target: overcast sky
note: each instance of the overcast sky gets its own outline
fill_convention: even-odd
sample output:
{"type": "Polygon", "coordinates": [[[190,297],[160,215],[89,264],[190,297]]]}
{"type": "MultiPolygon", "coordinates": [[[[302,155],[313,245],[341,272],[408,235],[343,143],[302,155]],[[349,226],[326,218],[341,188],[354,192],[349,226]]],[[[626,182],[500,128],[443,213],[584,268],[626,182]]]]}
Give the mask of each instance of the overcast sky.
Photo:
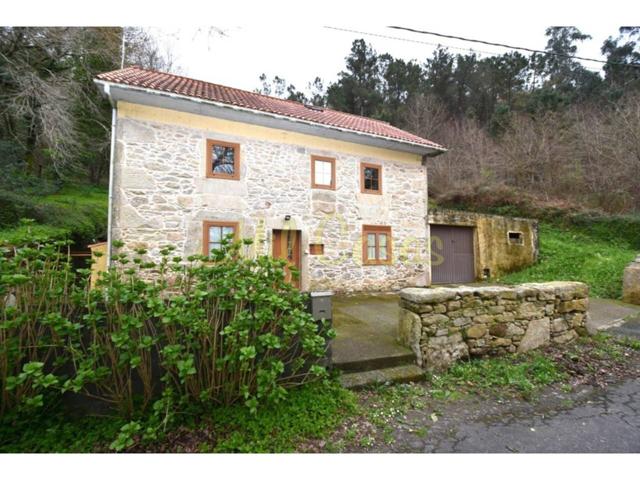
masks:
{"type": "MultiPolygon", "coordinates": [[[[373,37],[324,29],[325,25],[400,37],[465,49],[472,48],[501,54],[505,49],[477,45],[387,29],[384,25],[395,25],[540,49],[545,47],[544,29],[553,25],[574,25],[594,37],[580,45],[578,55],[600,58],[600,46],[609,35],[616,35],[619,25],[640,25],[640,0],[537,0],[530,2],[519,0],[455,0],[441,1],[417,0],[250,0],[217,1],[205,0],[110,0],[106,2],[85,2],[81,9],[77,0],[30,0],[26,2],[5,2],[2,11],[3,25],[152,25],[151,31],[172,51],[184,75],[251,90],[259,86],[258,75],[280,75],[300,89],[305,89],[308,82],[319,76],[327,83],[335,79],[355,38],[364,37],[378,52],[423,62],[436,46],[373,37]],[[213,25],[225,31],[225,36],[207,35],[209,28],[196,25],[213,25]]],[[[600,64],[585,63],[590,68],[599,70],[600,64]]]]}
{"type": "MultiPolygon", "coordinates": [[[[299,89],[306,90],[307,83],[319,75],[326,84],[336,79],[337,73],[344,68],[344,61],[354,38],[364,38],[380,53],[388,53],[407,60],[416,59],[422,63],[431,54],[438,44],[449,46],[454,53],[467,53],[470,48],[481,54],[502,53],[507,49],[421,35],[353,21],[330,23],[331,26],[429,43],[424,44],[333,30],[309,23],[291,23],[278,26],[271,23],[252,25],[225,27],[223,36],[208,27],[173,28],[155,27],[149,29],[166,48],[170,49],[183,75],[249,90],[259,87],[258,76],[264,72],[269,76],[280,75],[299,89]]],[[[445,21],[435,23],[414,21],[409,14],[404,23],[396,19],[396,23],[414,28],[544,50],[546,42],[544,31],[548,24],[541,23],[493,25],[490,21],[472,23],[445,21]]],[[[580,45],[578,56],[601,58],[600,47],[608,36],[617,34],[618,24],[597,23],[575,25],[593,38],[580,45]]],[[[582,62],[590,69],[599,70],[601,65],[591,62],[582,62]]]]}

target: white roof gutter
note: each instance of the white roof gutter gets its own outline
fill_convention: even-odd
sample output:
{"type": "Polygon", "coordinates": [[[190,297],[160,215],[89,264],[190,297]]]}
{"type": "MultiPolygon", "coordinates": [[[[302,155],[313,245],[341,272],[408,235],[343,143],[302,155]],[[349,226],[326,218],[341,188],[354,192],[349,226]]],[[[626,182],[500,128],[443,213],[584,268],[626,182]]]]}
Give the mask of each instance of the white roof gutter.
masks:
{"type": "MultiPolygon", "coordinates": [[[[443,147],[433,147],[422,144],[344,128],[314,122],[229,104],[175,93],[95,79],[94,82],[100,86],[104,94],[109,97],[114,105],[119,100],[141,103],[140,94],[153,96],[160,101],[144,103],[156,106],[163,106],[193,113],[207,114],[199,109],[180,108],[178,102],[168,106],[163,100],[172,100],[179,102],[189,102],[217,109],[236,112],[243,115],[244,120],[236,120],[268,126],[271,122],[265,119],[271,119],[278,122],[280,128],[285,128],[282,124],[286,122],[292,124],[304,126],[307,134],[311,129],[316,131],[317,136],[320,131],[331,132],[340,132],[342,137],[354,137],[350,141],[429,156],[437,155],[448,151],[443,147]],[[246,116],[255,116],[256,119],[262,117],[263,121],[251,121],[246,116]],[[136,93],[139,95],[127,95],[127,92],[136,93]]],[[[319,136],[337,137],[333,135],[324,134],[319,136]]],[[[233,120],[233,115],[226,115],[228,119],[233,120]]],[[[301,127],[289,130],[300,131],[301,127]]]]}

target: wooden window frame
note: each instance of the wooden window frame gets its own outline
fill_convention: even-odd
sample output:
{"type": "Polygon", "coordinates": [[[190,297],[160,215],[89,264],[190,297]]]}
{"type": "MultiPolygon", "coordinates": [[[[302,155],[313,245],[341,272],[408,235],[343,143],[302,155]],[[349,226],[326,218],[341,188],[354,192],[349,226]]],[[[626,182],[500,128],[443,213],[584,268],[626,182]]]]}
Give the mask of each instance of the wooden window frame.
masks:
{"type": "Polygon", "coordinates": [[[206,177],[209,178],[233,180],[240,180],[241,157],[240,144],[211,139],[206,139],[206,177]],[[231,175],[228,174],[214,173],[212,161],[213,161],[213,146],[216,145],[226,147],[230,147],[234,149],[234,173],[231,175]]]}
{"type": "Polygon", "coordinates": [[[336,190],[336,163],[335,158],[319,156],[315,155],[311,155],[311,188],[319,189],[336,190]],[[320,161],[327,162],[331,164],[331,181],[330,185],[316,184],[315,181],[315,165],[316,161],[320,161]]]}
{"type": "Polygon", "coordinates": [[[209,228],[214,226],[217,227],[234,227],[234,239],[236,242],[239,238],[239,230],[240,226],[239,222],[222,221],[210,220],[204,220],[203,223],[203,242],[202,249],[203,255],[208,256],[212,253],[208,251],[208,247],[210,243],[209,228]]]}
{"type": "Polygon", "coordinates": [[[383,165],[361,162],[360,173],[361,193],[372,194],[376,194],[381,195],[383,190],[382,173],[383,175],[382,166],[383,165]],[[365,168],[373,168],[378,170],[379,190],[367,189],[365,187],[365,168]]]}
{"type": "Polygon", "coordinates": [[[363,225],[362,230],[362,259],[364,265],[388,265],[392,264],[392,230],[390,226],[370,225],[363,225]],[[387,253],[387,260],[379,260],[378,234],[387,234],[387,245],[386,249],[387,253]],[[376,234],[376,246],[375,244],[376,255],[376,259],[369,259],[367,246],[368,234],[376,234]]]}

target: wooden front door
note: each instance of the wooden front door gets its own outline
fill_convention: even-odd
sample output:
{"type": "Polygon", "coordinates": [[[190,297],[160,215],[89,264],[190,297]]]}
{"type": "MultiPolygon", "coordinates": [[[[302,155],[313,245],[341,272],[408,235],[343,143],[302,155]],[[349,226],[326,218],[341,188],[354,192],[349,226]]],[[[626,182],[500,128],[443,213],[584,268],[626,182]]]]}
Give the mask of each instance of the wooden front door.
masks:
{"type": "Polygon", "coordinates": [[[300,254],[301,248],[301,232],[298,230],[273,230],[273,245],[272,254],[274,258],[280,258],[287,261],[287,266],[285,267],[286,275],[286,281],[290,283],[297,288],[301,287],[299,274],[294,280],[290,268],[293,267],[299,272],[301,267],[301,258],[300,254]]]}

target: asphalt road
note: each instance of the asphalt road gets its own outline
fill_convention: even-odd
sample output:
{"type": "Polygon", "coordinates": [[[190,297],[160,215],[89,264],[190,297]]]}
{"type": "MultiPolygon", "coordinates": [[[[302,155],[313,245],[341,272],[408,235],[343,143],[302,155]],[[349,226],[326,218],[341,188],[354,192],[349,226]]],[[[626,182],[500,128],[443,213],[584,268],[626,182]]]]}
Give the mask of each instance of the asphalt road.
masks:
{"type": "Polygon", "coordinates": [[[459,403],[438,413],[435,423],[431,412],[411,411],[405,420],[397,425],[394,434],[395,442],[373,449],[382,452],[449,453],[619,453],[640,452],[640,379],[632,379],[611,387],[605,391],[588,387],[569,394],[556,391],[548,393],[535,404],[521,400],[502,401],[486,400],[459,403]]]}
{"type": "MultiPolygon", "coordinates": [[[[605,390],[585,385],[573,392],[565,392],[557,388],[545,392],[538,401],[530,402],[520,399],[501,400],[475,398],[460,402],[444,403],[436,414],[436,422],[432,416],[433,412],[410,411],[406,418],[395,426],[394,432],[395,442],[377,450],[381,451],[410,452],[459,453],[640,453],[640,365],[636,376],[614,385],[609,385],[605,390]]],[[[635,312],[605,331],[610,334],[622,336],[640,338],[640,316],[635,312]]]]}

